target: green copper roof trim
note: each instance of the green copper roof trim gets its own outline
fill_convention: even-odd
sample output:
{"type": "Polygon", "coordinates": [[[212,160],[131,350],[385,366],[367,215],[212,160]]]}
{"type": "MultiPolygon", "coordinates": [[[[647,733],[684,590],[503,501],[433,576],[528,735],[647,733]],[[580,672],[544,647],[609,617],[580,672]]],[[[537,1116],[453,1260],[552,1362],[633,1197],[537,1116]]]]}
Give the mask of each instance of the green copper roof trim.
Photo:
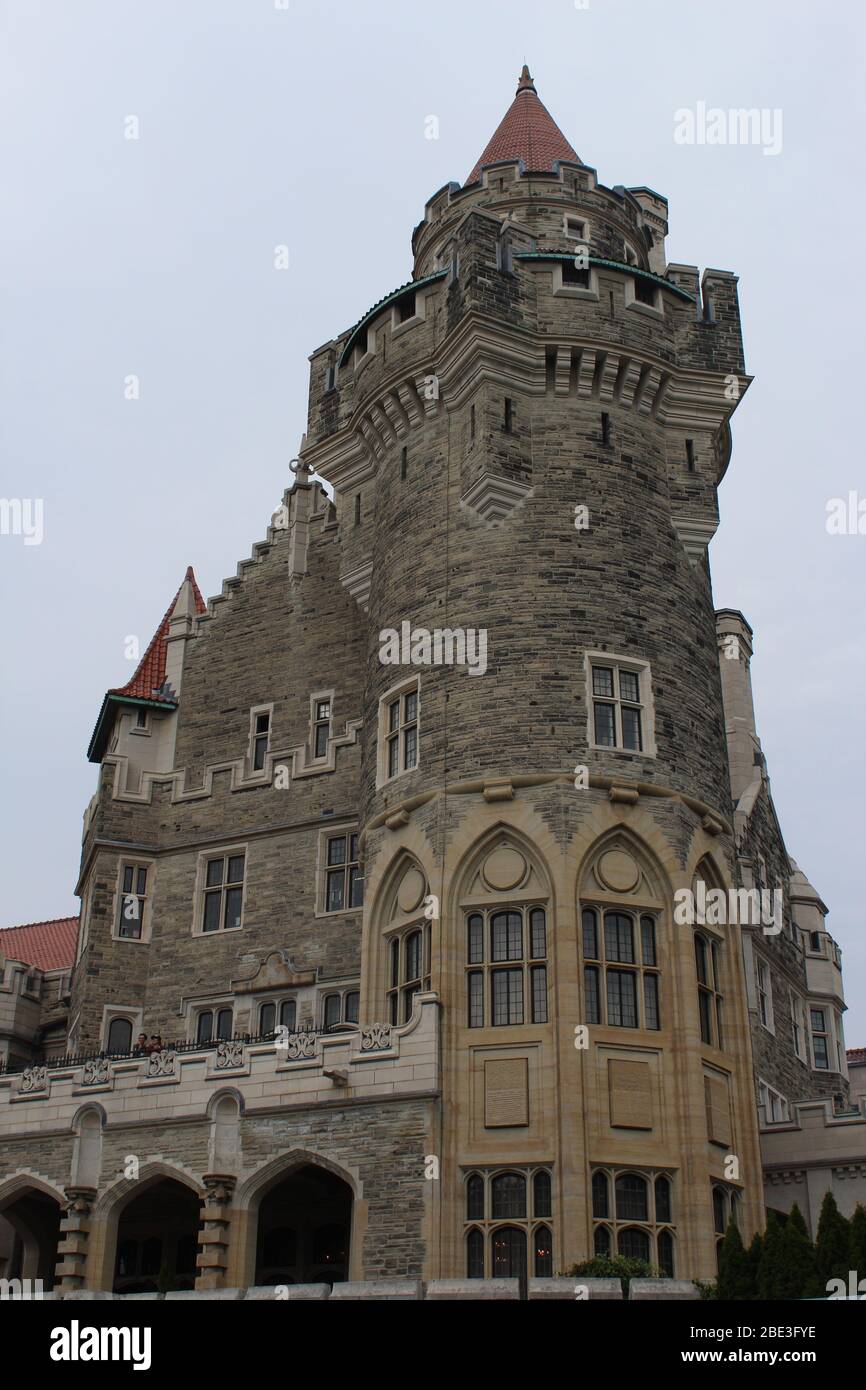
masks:
{"type": "Polygon", "coordinates": [[[353,347],[356,339],[367,324],[386,307],[404,295],[442,279],[449,272],[445,269],[418,280],[407,282],[372,306],[350,331],[348,339],[339,359],[339,367],[344,366],[353,347]]]}
{"type": "MultiPolygon", "coordinates": [[[[696,303],[696,298],[667,279],[650,272],[644,271],[634,266],[594,256],[588,256],[588,264],[619,270],[654,283],[691,303],[696,303]]],[[[544,252],[540,253],[524,252],[514,252],[514,260],[547,261],[574,261],[577,253],[570,251],[568,252],[544,252]]]]}
{"type": "Polygon", "coordinates": [[[141,697],[132,697],[108,692],[104,698],[94,731],[88,747],[87,755],[89,762],[100,762],[104,751],[104,742],[109,729],[109,714],[116,705],[142,706],[173,711],[178,708],[177,701],[157,700],[141,697]]]}

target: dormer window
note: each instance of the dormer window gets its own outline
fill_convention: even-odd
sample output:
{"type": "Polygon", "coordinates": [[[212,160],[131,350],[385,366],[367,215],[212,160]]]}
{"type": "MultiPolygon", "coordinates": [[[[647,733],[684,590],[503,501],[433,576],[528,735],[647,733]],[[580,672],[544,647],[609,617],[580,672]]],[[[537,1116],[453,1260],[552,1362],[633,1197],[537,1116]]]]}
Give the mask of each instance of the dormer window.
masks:
{"type": "Polygon", "coordinates": [[[413,293],[403,297],[397,305],[397,315],[399,323],[403,323],[416,315],[416,295],[413,293]]]}
{"type": "Polygon", "coordinates": [[[562,281],[564,285],[572,285],[587,289],[590,289],[590,272],[588,268],[579,269],[573,261],[563,261],[562,266],[562,281]]]}
{"type": "Polygon", "coordinates": [[[645,305],[652,307],[658,307],[658,288],[650,282],[638,277],[635,281],[634,290],[636,302],[645,305]]]}

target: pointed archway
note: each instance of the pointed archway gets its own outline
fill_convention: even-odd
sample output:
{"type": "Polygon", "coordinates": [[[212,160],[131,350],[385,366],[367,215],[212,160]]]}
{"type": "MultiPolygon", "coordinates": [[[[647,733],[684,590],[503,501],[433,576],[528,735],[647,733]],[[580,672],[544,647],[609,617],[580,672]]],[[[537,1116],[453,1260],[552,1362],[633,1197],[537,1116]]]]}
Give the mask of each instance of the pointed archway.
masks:
{"type": "Polygon", "coordinates": [[[4,1223],[2,1241],[5,1258],[3,1277],[8,1279],[41,1280],[43,1292],[50,1292],[54,1287],[62,1211],[60,1204],[50,1193],[35,1185],[18,1187],[4,1198],[0,1198],[0,1223],[4,1223]]]}
{"type": "Polygon", "coordinates": [[[348,1277],[353,1195],[348,1184],[328,1169],[309,1163],[294,1168],[270,1187],[259,1202],[256,1244],[255,1285],[333,1283],[345,1281],[348,1277]]]}
{"type": "Polygon", "coordinates": [[[113,1284],[113,1292],[121,1294],[190,1290],[195,1287],[200,1218],[200,1198],[190,1187],[170,1177],[160,1177],[132,1195],[120,1212],[118,1219],[113,1284]]]}

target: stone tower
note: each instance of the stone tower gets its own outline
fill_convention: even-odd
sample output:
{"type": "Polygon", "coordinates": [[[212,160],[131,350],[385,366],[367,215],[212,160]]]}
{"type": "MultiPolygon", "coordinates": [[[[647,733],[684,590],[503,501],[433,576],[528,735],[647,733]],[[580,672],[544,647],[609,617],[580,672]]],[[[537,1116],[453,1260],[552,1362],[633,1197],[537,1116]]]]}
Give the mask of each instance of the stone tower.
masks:
{"type": "Polygon", "coordinates": [[[554,1267],[610,1247],[698,1276],[715,1269],[713,1206],[741,1204],[747,1230],[761,1218],[760,1172],[739,930],[675,925],[673,895],[699,878],[722,889],[736,882],[728,756],[707,548],[718,522],[717,487],[731,457],[729,418],[746,385],[734,274],[666,263],[667,202],[649,188],[604,187],[556,127],[524,66],[513,103],[464,186],[452,183],[431,197],[413,237],[413,279],[378,302],[350,332],[314,353],[305,463],[332,483],[342,545],[341,580],[365,612],[364,723],[360,815],[365,881],[361,1014],[403,1021],[414,989],[433,988],[444,1011],[440,1259],[449,1270],[502,1268],[494,1231],[510,1200],[539,1267],[544,1264],[531,1196],[534,1177],[555,1187],[554,1267]],[[448,631],[485,635],[486,668],[447,664],[448,631]],[[526,1180],[526,1202],[496,1187],[496,1169],[517,1164],[526,1180]],[[388,631],[406,633],[399,663],[382,661],[388,631]],[[441,665],[422,634],[446,631],[441,665]],[[421,900],[437,915],[418,929],[421,900]],[[630,1229],[641,1214],[650,1236],[630,1229]]]}

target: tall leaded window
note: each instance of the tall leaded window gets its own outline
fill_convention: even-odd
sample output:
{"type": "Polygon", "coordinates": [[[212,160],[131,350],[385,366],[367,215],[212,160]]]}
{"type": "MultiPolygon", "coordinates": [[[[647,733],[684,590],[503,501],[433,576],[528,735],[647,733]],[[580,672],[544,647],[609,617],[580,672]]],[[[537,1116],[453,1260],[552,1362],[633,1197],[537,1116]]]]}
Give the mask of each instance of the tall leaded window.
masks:
{"type": "Polygon", "coordinates": [[[593,1170],[591,1181],[593,1232],[593,1248],[596,1255],[617,1254],[647,1261],[669,1277],[673,1277],[675,1240],[672,1182],[668,1174],[604,1168],[593,1170]],[[613,1189],[613,1204],[609,1196],[613,1189]]]}
{"type": "Polygon", "coordinates": [[[269,709],[251,712],[251,754],[250,758],[252,771],[260,771],[264,769],[269,746],[271,713],[269,709]]]}
{"type": "Polygon", "coordinates": [[[215,1040],[225,1040],[232,1037],[233,1012],[230,1007],[203,1010],[198,1014],[196,1029],[196,1042],[205,1043],[215,1040]]]}
{"type": "Polygon", "coordinates": [[[472,912],[466,918],[467,1025],[473,1028],[531,1023],[547,1023],[548,1019],[548,995],[546,915],[542,907],[503,909],[472,912]]]}
{"type": "Polygon", "coordinates": [[[719,1048],[723,1048],[723,997],[721,991],[721,950],[719,942],[698,931],[694,938],[695,958],[698,992],[700,1035],[703,1043],[719,1048]]]}
{"type": "Polygon", "coordinates": [[[118,911],[117,934],[120,938],[139,940],[142,936],[144,916],[147,902],[147,891],[148,869],[146,865],[130,864],[123,864],[121,875],[121,892],[118,911]]]}
{"type": "Polygon", "coordinates": [[[388,1001],[389,1017],[391,1024],[405,1023],[410,1019],[415,995],[430,988],[430,961],[431,945],[429,924],[414,926],[390,938],[389,947],[388,1001]]]}
{"type": "Polygon", "coordinates": [[[658,1030],[661,1026],[660,1011],[660,993],[655,916],[647,913],[638,914],[616,910],[586,907],[582,911],[582,942],[585,1018],[591,1024],[658,1030]]]}
{"type": "Polygon", "coordinates": [[[331,697],[313,699],[313,759],[322,759],[327,756],[331,725],[331,697]]]}
{"type": "Polygon", "coordinates": [[[810,1007],[810,1019],[814,1068],[828,1071],[830,1066],[829,1031],[827,1020],[827,1011],[823,1008],[810,1007]]]}
{"type": "Polygon", "coordinates": [[[207,933],[238,928],[241,924],[245,862],[245,854],[226,854],[206,860],[203,902],[202,931],[207,933]]]}
{"type": "Polygon", "coordinates": [[[617,663],[603,663],[593,658],[590,663],[593,744],[598,747],[607,747],[639,752],[644,750],[645,732],[644,704],[641,679],[644,668],[629,668],[617,663]]]}
{"type": "Polygon", "coordinates": [[[416,682],[411,688],[384,700],[381,707],[380,722],[380,733],[383,763],[380,769],[380,782],[388,781],[418,766],[419,691],[416,682]]]}
{"type": "Polygon", "coordinates": [[[554,1271],[554,1258],[552,1232],[549,1223],[552,1214],[552,1186],[550,1170],[542,1168],[522,1168],[503,1171],[491,1170],[473,1171],[465,1178],[466,1261],[467,1277],[525,1277],[529,1272],[536,1277],[551,1277],[554,1271]]]}
{"type": "Polygon", "coordinates": [[[326,895],[325,904],[327,912],[338,912],[361,906],[363,902],[363,879],[359,864],[359,836],[354,833],[328,836],[326,856],[326,895]]]}

